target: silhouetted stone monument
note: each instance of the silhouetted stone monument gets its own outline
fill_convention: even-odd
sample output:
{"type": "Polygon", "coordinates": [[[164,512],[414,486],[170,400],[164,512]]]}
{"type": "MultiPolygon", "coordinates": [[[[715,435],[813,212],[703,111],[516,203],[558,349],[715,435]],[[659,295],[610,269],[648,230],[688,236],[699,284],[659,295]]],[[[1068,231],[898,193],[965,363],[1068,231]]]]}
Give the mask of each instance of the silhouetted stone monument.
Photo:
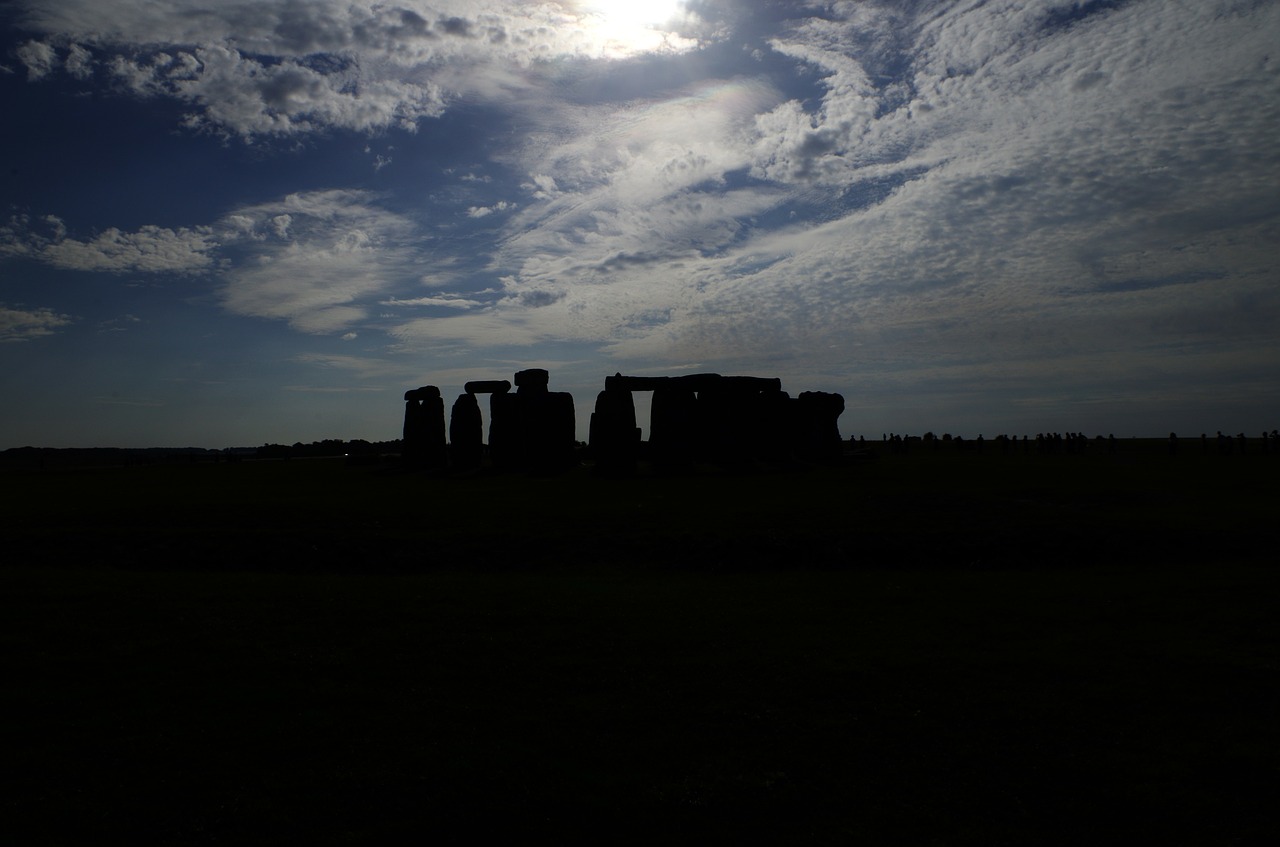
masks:
{"type": "Polygon", "coordinates": [[[460,395],[453,405],[449,425],[449,437],[453,466],[462,469],[473,469],[481,466],[483,454],[483,422],[479,405],[474,393],[467,392],[460,395]]]}
{"type": "Polygon", "coordinates": [[[411,466],[435,469],[444,467],[446,463],[446,448],[443,401],[437,386],[424,386],[406,392],[404,396],[406,401],[403,437],[403,451],[405,459],[411,466]]]}
{"type": "Polygon", "coordinates": [[[845,409],[844,397],[838,393],[818,392],[802,392],[796,399],[796,411],[795,422],[798,447],[802,455],[808,458],[828,460],[838,458],[842,449],[842,442],[839,432],[838,419],[845,409]]]}
{"type": "Polygon", "coordinates": [[[794,411],[794,404],[788,393],[779,389],[761,391],[757,400],[756,454],[762,459],[773,462],[786,460],[792,458],[793,450],[790,441],[794,411]]]}
{"type": "MultiPolygon", "coordinates": [[[[606,378],[590,420],[590,449],[600,472],[617,475],[633,473],[641,453],[641,430],[637,427],[633,391],[653,391],[648,454],[657,468],[688,467],[703,459],[736,466],[756,461],[827,460],[839,457],[844,449],[837,422],[845,406],[841,394],[806,391],[793,400],[782,390],[780,379],[706,373],[669,377],[634,377],[618,374],[606,378]]],[[[571,394],[549,391],[549,373],[534,367],[514,374],[515,393],[507,380],[468,381],[453,407],[449,433],[453,465],[461,469],[480,467],[484,453],[483,422],[475,394],[490,393],[489,452],[495,468],[547,472],[573,465],[576,454],[575,412],[571,394]]],[[[405,457],[416,466],[443,467],[446,463],[443,404],[436,386],[425,386],[405,393],[405,457]]]]}
{"type": "Polygon", "coordinates": [[[651,407],[649,444],[651,458],[655,466],[662,468],[688,467],[695,463],[700,445],[699,435],[701,428],[698,417],[699,411],[696,393],[691,389],[679,387],[664,387],[653,390],[651,407]]]}
{"type": "Polygon", "coordinates": [[[598,394],[589,425],[589,445],[599,471],[609,475],[624,475],[634,472],[638,452],[639,440],[633,397],[629,389],[615,385],[611,387],[606,379],[606,389],[598,394]]]}
{"type": "Polygon", "coordinates": [[[494,394],[504,394],[510,391],[511,387],[511,383],[506,380],[481,380],[479,381],[470,381],[464,384],[464,391],[469,394],[479,394],[483,393],[494,394]]]}
{"type": "Polygon", "coordinates": [[[797,454],[809,458],[828,458],[842,451],[837,419],[845,407],[841,395],[810,392],[811,397],[797,406],[781,388],[780,379],[709,374],[668,377],[635,377],[618,374],[607,378],[605,390],[598,396],[591,426],[591,446],[600,469],[621,474],[633,470],[639,442],[631,391],[653,391],[650,426],[650,454],[656,467],[680,467],[705,459],[724,464],[741,464],[757,459],[780,461],[797,454]]]}
{"type": "Polygon", "coordinates": [[[509,394],[510,382],[502,381],[467,382],[468,392],[486,390],[491,391],[489,447],[494,466],[500,469],[524,469],[536,472],[547,472],[562,469],[572,464],[576,445],[576,424],[572,394],[548,391],[549,373],[542,369],[528,369],[515,374],[516,393],[509,394]]]}
{"type": "Polygon", "coordinates": [[[760,393],[758,386],[732,378],[723,378],[708,383],[698,394],[703,450],[706,457],[720,464],[738,465],[751,460],[760,441],[758,430],[760,393]]]}
{"type": "Polygon", "coordinates": [[[546,370],[534,368],[516,372],[514,380],[517,388],[515,409],[518,423],[515,432],[515,465],[537,472],[555,471],[573,464],[576,444],[576,423],[572,395],[564,392],[552,392],[548,391],[549,375],[546,370]]]}
{"type": "MultiPolygon", "coordinates": [[[[511,383],[506,380],[481,380],[465,382],[464,389],[466,395],[485,393],[490,394],[490,426],[489,445],[492,453],[495,435],[500,442],[504,439],[503,428],[507,425],[503,412],[505,408],[504,401],[499,398],[506,397],[511,388],[511,383]]],[[[464,440],[463,445],[464,455],[471,456],[464,451],[474,448],[474,441],[464,440]]],[[[480,452],[483,455],[483,424],[481,420],[478,424],[481,439],[480,452]]],[[[475,434],[464,434],[464,439],[473,439],[475,434]]],[[[476,401],[476,415],[479,415],[478,401],[476,401]]],[[[467,427],[472,424],[467,420],[467,427]]]]}

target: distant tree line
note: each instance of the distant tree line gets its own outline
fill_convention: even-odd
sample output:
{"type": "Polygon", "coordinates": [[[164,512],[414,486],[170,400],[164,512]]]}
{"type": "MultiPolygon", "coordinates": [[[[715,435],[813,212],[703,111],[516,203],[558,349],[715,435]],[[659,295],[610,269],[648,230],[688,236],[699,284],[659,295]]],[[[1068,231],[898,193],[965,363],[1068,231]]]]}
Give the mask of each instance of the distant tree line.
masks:
{"type": "Polygon", "coordinates": [[[402,440],[372,442],[361,439],[346,441],[338,439],[326,439],[309,443],[296,442],[291,445],[267,443],[256,449],[254,456],[259,459],[315,458],[344,456],[349,457],[376,457],[388,454],[399,454],[402,449],[402,440]]]}
{"type": "Polygon", "coordinates": [[[68,468],[220,463],[252,459],[285,459],[347,456],[375,460],[380,456],[401,453],[402,444],[400,440],[372,442],[361,439],[351,440],[328,439],[307,444],[299,442],[289,445],[267,443],[259,447],[235,447],[216,449],[190,447],[120,448],[45,448],[28,446],[0,451],[0,468],[15,470],[38,470],[68,468]]]}

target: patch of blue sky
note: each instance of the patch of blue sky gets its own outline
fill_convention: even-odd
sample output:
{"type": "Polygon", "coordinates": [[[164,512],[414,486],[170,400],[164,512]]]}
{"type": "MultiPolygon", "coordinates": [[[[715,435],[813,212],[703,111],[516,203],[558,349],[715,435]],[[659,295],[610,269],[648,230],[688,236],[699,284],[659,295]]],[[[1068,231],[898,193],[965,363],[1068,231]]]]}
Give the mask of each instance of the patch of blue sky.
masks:
{"type": "Polygon", "coordinates": [[[1131,4],[1134,0],[1074,0],[1074,2],[1058,3],[1045,12],[1042,29],[1048,31],[1067,28],[1087,19],[1109,13],[1131,4]]]}

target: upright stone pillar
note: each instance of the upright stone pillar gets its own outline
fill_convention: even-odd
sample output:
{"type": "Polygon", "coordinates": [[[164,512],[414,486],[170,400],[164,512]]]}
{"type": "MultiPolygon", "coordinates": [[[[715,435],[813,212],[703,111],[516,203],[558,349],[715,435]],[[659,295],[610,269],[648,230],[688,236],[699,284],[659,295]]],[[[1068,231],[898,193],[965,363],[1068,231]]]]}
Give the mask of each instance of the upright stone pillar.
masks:
{"type": "Polygon", "coordinates": [[[518,423],[514,433],[516,441],[513,460],[514,465],[536,473],[549,473],[571,466],[575,459],[576,427],[572,395],[566,392],[549,392],[549,375],[546,370],[534,368],[518,372],[513,376],[516,387],[515,408],[518,423]]]}
{"type": "Polygon", "coordinates": [[[796,400],[797,443],[801,454],[807,458],[821,460],[832,460],[839,458],[843,445],[839,432],[838,419],[845,409],[844,397],[838,393],[816,392],[802,392],[796,400]]]}
{"type": "Polygon", "coordinates": [[[791,452],[790,440],[792,402],[787,392],[780,390],[763,390],[758,396],[754,451],[759,458],[775,462],[788,460],[791,452]]]}
{"type": "Polygon", "coordinates": [[[453,405],[450,418],[449,435],[452,462],[455,467],[462,469],[473,469],[481,466],[483,451],[483,423],[480,409],[475,394],[467,392],[460,395],[453,405]]]}
{"type": "Polygon", "coordinates": [[[403,439],[404,458],[410,466],[434,469],[445,467],[446,449],[443,401],[437,386],[424,386],[405,393],[406,406],[403,439]]]}
{"type": "Polygon", "coordinates": [[[715,462],[732,465],[741,464],[752,459],[754,438],[753,433],[756,414],[755,402],[759,391],[733,385],[726,380],[722,380],[698,393],[698,403],[703,430],[703,449],[706,456],[715,462]]]}
{"type": "Polygon", "coordinates": [[[696,394],[687,388],[655,388],[652,395],[649,439],[652,461],[656,467],[668,469],[692,466],[696,461],[699,439],[698,403],[696,394]]]}
{"type": "Polygon", "coordinates": [[[606,389],[598,394],[590,425],[590,446],[599,471],[608,475],[626,475],[635,472],[639,441],[634,403],[630,390],[613,387],[606,389]]]}

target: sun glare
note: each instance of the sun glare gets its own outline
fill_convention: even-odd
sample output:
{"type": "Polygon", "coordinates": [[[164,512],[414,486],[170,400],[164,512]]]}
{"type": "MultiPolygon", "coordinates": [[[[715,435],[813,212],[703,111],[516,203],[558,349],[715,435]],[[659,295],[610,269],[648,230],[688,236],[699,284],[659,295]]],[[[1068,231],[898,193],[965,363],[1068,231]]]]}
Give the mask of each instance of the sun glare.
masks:
{"type": "Polygon", "coordinates": [[[695,43],[676,34],[677,22],[686,12],[684,0],[581,0],[573,5],[583,14],[592,32],[606,45],[606,52],[616,56],[624,56],[659,49],[686,49],[695,43]]]}
{"type": "Polygon", "coordinates": [[[589,12],[599,16],[614,25],[627,26],[653,26],[660,25],[669,21],[678,14],[683,3],[679,0],[588,0],[584,5],[589,12]]]}

